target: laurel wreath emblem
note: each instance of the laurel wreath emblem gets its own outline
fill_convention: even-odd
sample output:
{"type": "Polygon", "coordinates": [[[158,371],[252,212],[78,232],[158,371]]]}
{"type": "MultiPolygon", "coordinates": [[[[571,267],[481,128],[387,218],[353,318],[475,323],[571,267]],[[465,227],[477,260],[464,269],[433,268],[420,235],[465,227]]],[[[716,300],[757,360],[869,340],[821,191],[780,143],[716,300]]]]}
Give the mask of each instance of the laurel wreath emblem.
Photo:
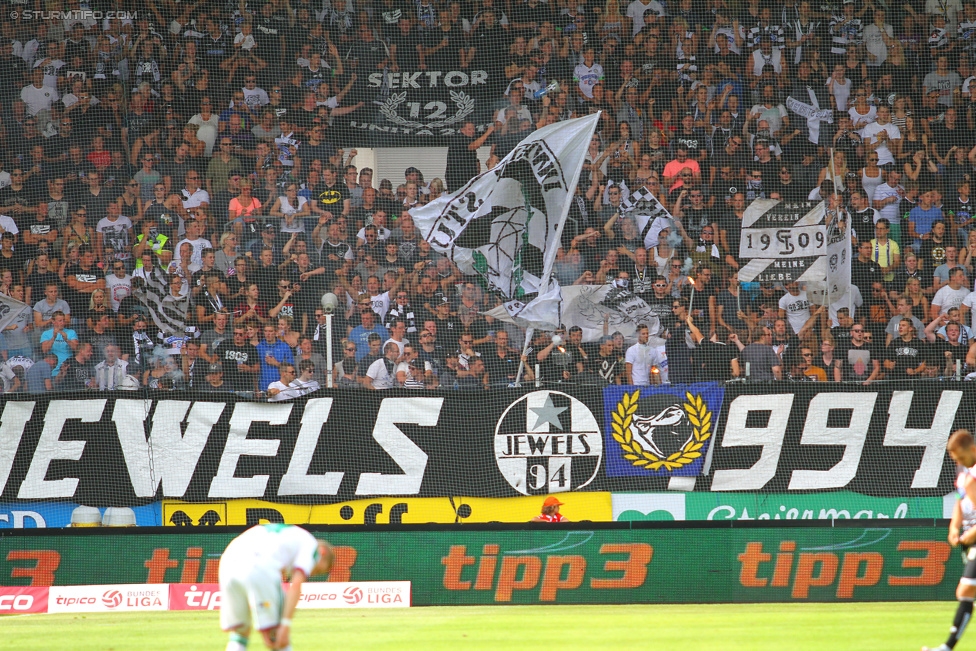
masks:
{"type": "Polygon", "coordinates": [[[384,104],[380,105],[379,112],[390,122],[406,127],[421,129],[427,129],[448,126],[458,123],[473,112],[475,108],[475,99],[462,91],[450,91],[450,98],[455,103],[457,110],[455,115],[443,120],[425,123],[409,120],[399,115],[398,108],[407,98],[407,92],[391,93],[384,104]]]}
{"type": "Polygon", "coordinates": [[[701,396],[686,392],[686,401],[682,406],[693,428],[693,436],[682,449],[664,458],[644,449],[639,442],[633,438],[630,428],[637,410],[640,390],[629,394],[625,393],[612,414],[612,425],[613,437],[620,445],[624,453],[623,457],[634,466],[656,471],[662,468],[668,471],[680,468],[701,457],[704,444],[711,436],[712,414],[701,396]]]}

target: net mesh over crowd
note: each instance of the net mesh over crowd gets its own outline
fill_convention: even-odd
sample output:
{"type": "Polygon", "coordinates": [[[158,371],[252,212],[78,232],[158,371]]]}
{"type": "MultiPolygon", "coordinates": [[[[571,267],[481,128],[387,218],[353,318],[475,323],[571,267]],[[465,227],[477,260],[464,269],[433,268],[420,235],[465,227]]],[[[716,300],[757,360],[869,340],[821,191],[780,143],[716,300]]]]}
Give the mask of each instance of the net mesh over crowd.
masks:
{"type": "Polygon", "coordinates": [[[676,384],[704,380],[859,382],[966,377],[976,369],[971,316],[975,245],[970,193],[976,142],[970,71],[976,51],[976,5],[950,0],[917,7],[851,0],[835,4],[700,1],[424,0],[285,2],[93,3],[69,11],[12,2],[1,28],[0,283],[3,392],[195,391],[286,401],[332,385],[350,390],[497,391],[520,384],[676,384]],[[580,118],[598,114],[591,136],[577,148],[582,170],[564,162],[555,175],[540,170],[539,157],[580,118]],[[827,286],[838,261],[828,248],[838,234],[851,244],[838,262],[851,277],[837,293],[827,286]],[[432,215],[442,209],[468,226],[444,241],[432,215]],[[531,318],[521,309],[547,294],[555,297],[555,318],[531,318]],[[485,191],[486,177],[509,194],[485,191]],[[552,201],[552,177],[566,196],[552,201]]]}

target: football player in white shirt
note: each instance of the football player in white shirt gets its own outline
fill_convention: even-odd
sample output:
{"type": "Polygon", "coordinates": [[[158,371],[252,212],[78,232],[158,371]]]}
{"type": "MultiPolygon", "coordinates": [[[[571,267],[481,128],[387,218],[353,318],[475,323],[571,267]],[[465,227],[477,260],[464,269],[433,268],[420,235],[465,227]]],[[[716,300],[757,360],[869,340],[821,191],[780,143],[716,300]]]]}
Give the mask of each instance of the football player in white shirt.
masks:
{"type": "Polygon", "coordinates": [[[290,649],[290,632],[292,620],[301,592],[302,584],[312,575],[326,575],[331,571],[334,561],[334,551],[329,543],[317,539],[300,527],[282,524],[268,524],[252,527],[230,542],[222,555],[219,568],[219,580],[221,591],[220,625],[222,629],[231,635],[225,651],[246,651],[252,625],[260,632],[268,649],[290,649]],[[282,571],[291,573],[287,595],[282,589],[282,571]]]}
{"type": "Polygon", "coordinates": [[[954,547],[961,545],[965,562],[965,568],[956,590],[958,606],[946,643],[932,649],[922,647],[923,651],[949,651],[955,647],[971,619],[976,591],[976,475],[976,444],[970,431],[965,429],[960,429],[952,433],[948,440],[947,449],[949,456],[960,466],[956,481],[957,498],[948,533],[948,542],[954,547]]]}

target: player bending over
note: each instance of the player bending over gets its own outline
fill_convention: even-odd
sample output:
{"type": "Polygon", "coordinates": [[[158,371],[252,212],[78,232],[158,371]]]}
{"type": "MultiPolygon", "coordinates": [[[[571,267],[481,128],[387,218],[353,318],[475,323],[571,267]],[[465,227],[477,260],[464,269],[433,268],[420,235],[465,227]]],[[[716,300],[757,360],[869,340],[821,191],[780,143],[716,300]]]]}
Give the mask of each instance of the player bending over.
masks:
{"type": "Polygon", "coordinates": [[[309,576],[329,574],[335,558],[332,548],[327,542],[319,540],[300,527],[281,524],[269,524],[252,527],[230,542],[221,558],[219,569],[221,596],[220,624],[223,630],[231,634],[225,651],[246,651],[252,623],[261,633],[268,648],[290,650],[290,631],[293,615],[300,597],[302,584],[309,576]],[[285,595],[282,586],[282,572],[291,572],[289,591],[285,595]]]}
{"type": "Polygon", "coordinates": [[[952,433],[947,444],[947,450],[951,458],[962,468],[956,478],[957,500],[949,527],[948,540],[953,547],[961,544],[965,563],[965,568],[956,590],[956,596],[959,603],[947,641],[942,645],[931,650],[927,647],[923,647],[923,651],[945,651],[953,649],[963,634],[972,616],[974,598],[976,594],[976,526],[976,448],[972,434],[967,430],[961,429],[952,433]]]}

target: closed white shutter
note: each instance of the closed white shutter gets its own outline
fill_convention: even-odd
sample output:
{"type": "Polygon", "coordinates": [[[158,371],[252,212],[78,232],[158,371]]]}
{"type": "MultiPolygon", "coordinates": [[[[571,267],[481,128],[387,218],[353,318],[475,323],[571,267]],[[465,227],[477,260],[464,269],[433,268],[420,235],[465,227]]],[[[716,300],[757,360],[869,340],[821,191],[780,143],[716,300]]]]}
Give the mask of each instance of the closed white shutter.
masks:
{"type": "Polygon", "coordinates": [[[394,190],[404,182],[404,173],[407,168],[412,166],[418,168],[422,172],[424,180],[429,183],[434,177],[443,179],[446,169],[447,147],[402,147],[398,148],[374,148],[375,160],[373,185],[378,188],[381,179],[389,179],[393,185],[394,190]]]}

